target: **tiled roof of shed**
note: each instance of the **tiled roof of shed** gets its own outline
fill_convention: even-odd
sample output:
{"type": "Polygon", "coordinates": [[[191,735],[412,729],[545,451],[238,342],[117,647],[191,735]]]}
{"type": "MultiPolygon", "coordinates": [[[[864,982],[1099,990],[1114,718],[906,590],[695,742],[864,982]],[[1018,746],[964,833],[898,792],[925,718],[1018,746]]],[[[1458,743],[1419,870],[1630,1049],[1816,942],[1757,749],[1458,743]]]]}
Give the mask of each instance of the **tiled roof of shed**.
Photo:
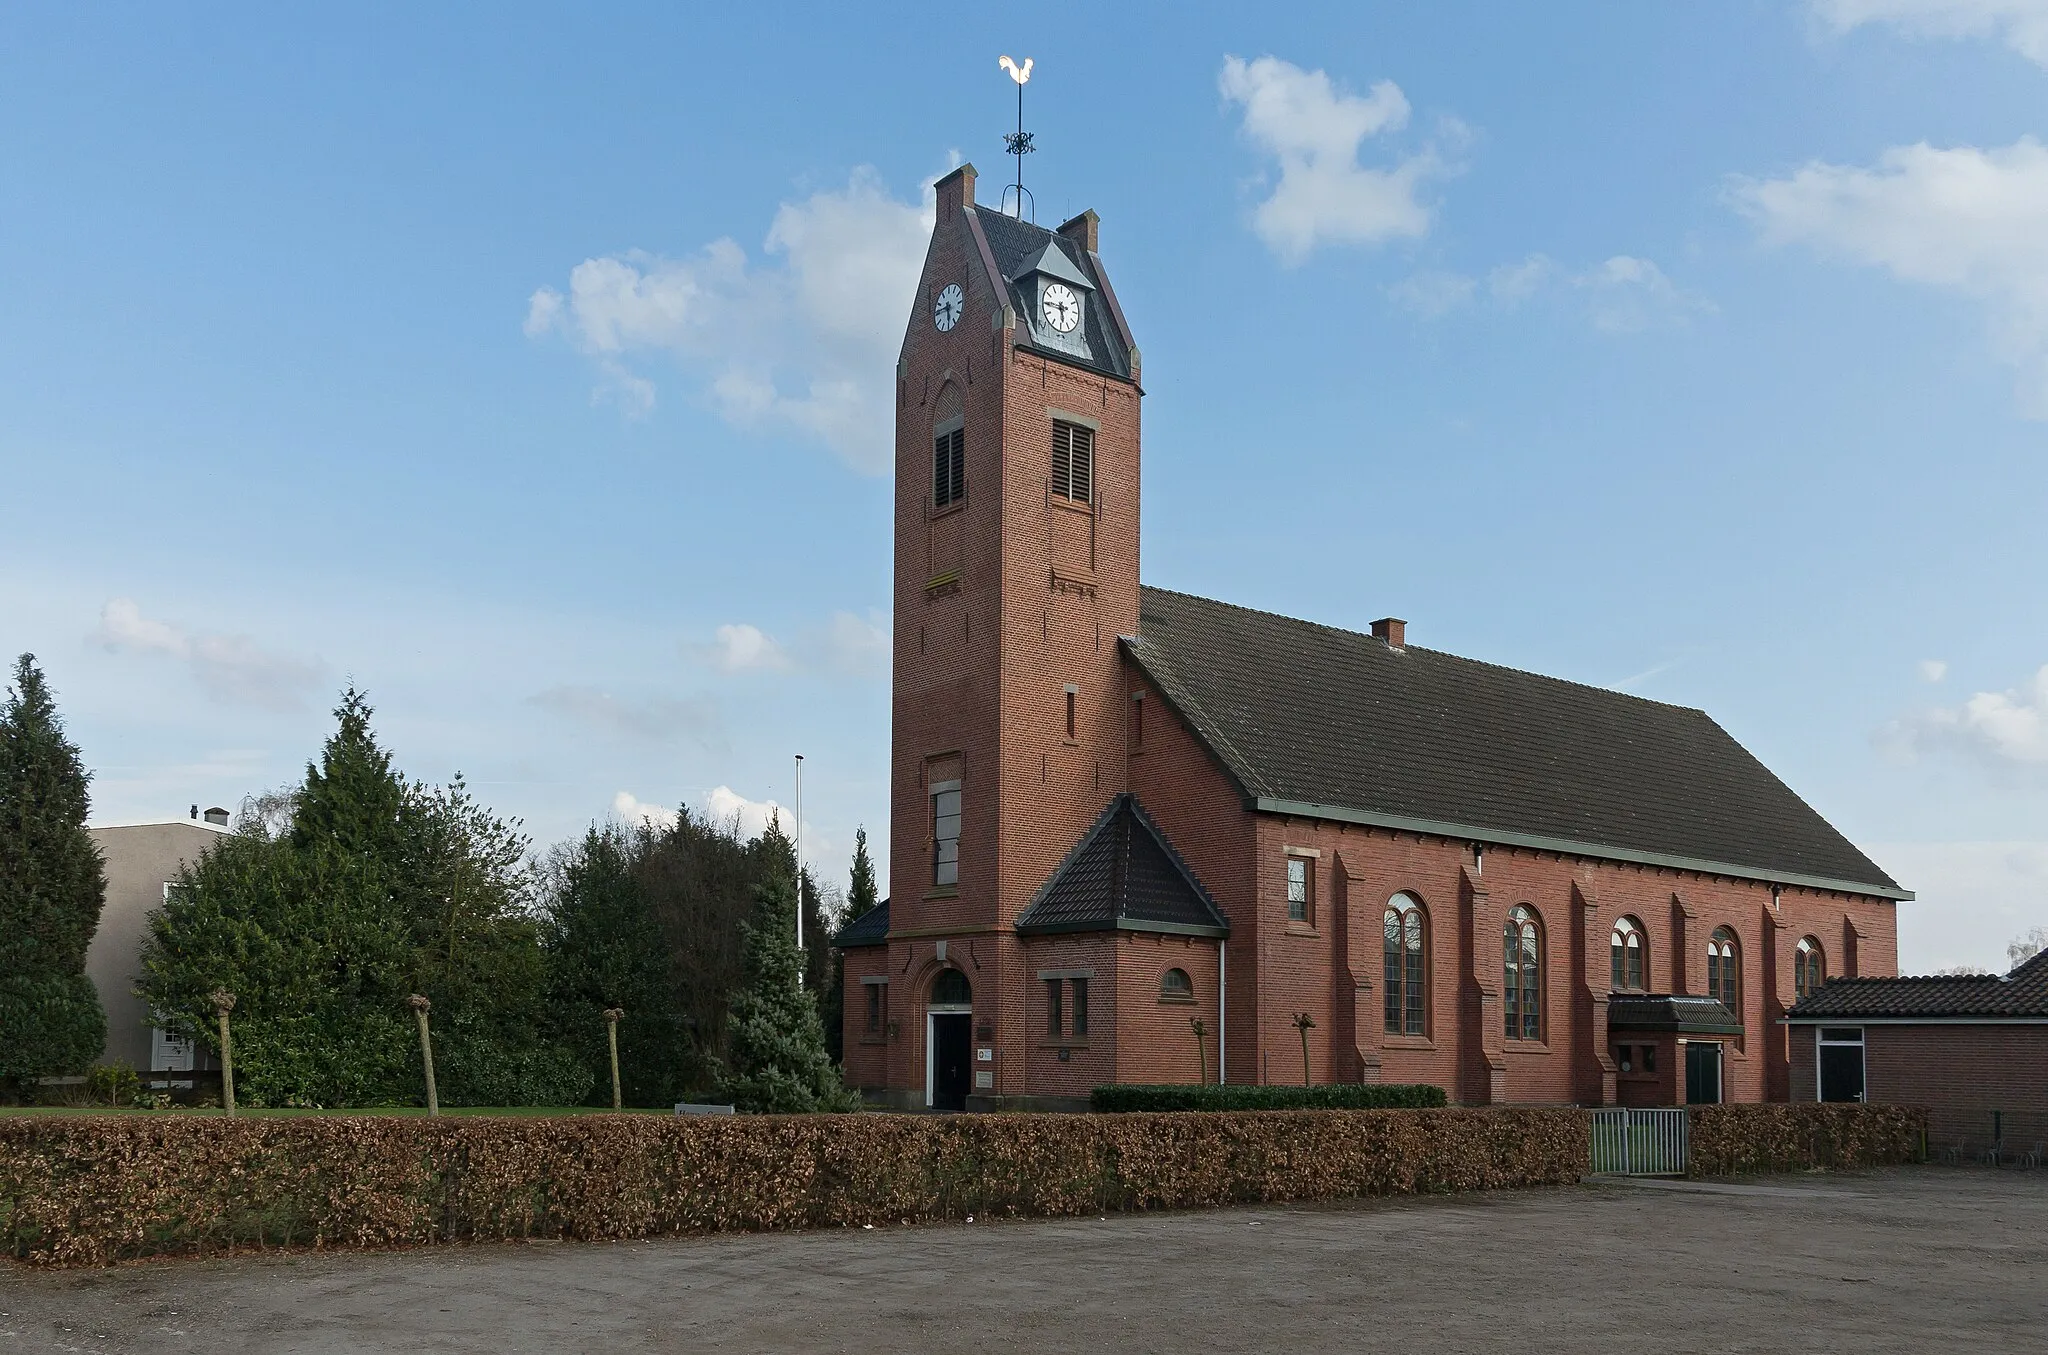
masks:
{"type": "Polygon", "coordinates": [[[1116,795],[1094,824],[1043,885],[1015,924],[1020,933],[1116,930],[1138,930],[1225,937],[1230,928],[1206,890],[1131,794],[1127,792],[1116,795]]]}
{"type": "Polygon", "coordinates": [[[1787,1018],[1796,1021],[1938,1018],[2048,1019],[2048,953],[2043,951],[2003,976],[1954,975],[1884,978],[1835,978],[1793,1007],[1787,1018]]]}
{"type": "Polygon", "coordinates": [[[1128,651],[1259,808],[1793,884],[1806,884],[1897,898],[1912,897],[1703,712],[1413,646],[1399,649],[1368,635],[1149,587],[1142,593],[1139,635],[1124,639],[1128,651]]]}

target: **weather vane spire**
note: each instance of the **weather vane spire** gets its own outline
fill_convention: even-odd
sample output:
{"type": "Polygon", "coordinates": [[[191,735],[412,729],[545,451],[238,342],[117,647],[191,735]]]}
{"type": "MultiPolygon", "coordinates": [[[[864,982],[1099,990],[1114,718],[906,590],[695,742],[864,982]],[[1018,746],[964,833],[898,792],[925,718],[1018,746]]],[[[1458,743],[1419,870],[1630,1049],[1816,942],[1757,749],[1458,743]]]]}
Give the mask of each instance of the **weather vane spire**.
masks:
{"type": "MultiPolygon", "coordinates": [[[[1027,192],[1022,183],[1023,157],[1033,151],[1032,134],[1023,129],[1023,91],[1032,74],[1033,59],[1028,57],[1019,64],[1006,54],[999,57],[999,67],[1007,72],[1017,87],[1018,119],[1016,132],[1005,134],[1006,151],[1017,159],[1017,171],[1015,184],[1004,189],[1004,206],[1008,211],[1010,194],[1015,193],[1015,214],[1021,221],[1026,215],[1027,192]]],[[[1031,215],[1035,222],[1035,200],[1032,200],[1031,215]]]]}

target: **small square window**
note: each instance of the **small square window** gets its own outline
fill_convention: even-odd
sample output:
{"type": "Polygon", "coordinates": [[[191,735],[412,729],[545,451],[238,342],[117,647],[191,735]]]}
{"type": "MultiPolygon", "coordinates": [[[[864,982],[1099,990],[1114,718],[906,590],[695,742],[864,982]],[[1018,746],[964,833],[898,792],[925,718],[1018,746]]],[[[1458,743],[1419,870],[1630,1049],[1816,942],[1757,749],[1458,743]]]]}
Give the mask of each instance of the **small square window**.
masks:
{"type": "Polygon", "coordinates": [[[1309,923],[1313,920],[1312,894],[1313,876],[1313,861],[1307,857],[1291,856],[1286,859],[1288,920],[1296,922],[1309,923]]]}

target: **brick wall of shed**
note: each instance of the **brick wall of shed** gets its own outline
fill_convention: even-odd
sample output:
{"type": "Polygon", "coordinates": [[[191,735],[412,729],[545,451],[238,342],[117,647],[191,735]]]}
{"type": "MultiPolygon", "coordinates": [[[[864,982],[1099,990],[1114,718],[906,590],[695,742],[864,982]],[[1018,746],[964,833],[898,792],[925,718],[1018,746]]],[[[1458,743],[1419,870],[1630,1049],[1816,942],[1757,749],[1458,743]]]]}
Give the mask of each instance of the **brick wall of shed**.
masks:
{"type": "MultiPolygon", "coordinates": [[[[1990,1145],[1997,1110],[2007,1151],[2023,1151],[2048,1141],[2048,1025],[1937,1024],[1865,1026],[1866,1100],[1926,1107],[1930,1111],[1929,1144],[1934,1154],[1956,1145],[1973,1154],[1990,1145]]],[[[1794,1101],[1815,1099],[1815,1028],[1804,1025],[1790,1029],[1790,1091],[1794,1101]]]]}

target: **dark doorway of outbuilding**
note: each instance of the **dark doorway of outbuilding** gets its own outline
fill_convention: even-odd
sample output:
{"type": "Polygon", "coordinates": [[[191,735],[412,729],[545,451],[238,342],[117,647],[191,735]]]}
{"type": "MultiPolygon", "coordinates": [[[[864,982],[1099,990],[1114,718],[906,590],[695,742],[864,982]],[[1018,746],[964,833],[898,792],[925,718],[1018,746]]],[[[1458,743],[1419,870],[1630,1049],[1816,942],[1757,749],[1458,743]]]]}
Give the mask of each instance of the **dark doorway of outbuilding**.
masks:
{"type": "Polygon", "coordinates": [[[1686,1101],[1688,1105],[1721,1103],[1722,1098],[1722,1046],[1716,1042],[1691,1041],[1686,1046],[1686,1101]]]}
{"type": "Polygon", "coordinates": [[[1865,1048],[1862,1028],[1841,1028],[1823,1027],[1818,1030],[1819,1099],[1825,1102],[1857,1102],[1864,1099],[1865,1081],[1865,1048]]]}

